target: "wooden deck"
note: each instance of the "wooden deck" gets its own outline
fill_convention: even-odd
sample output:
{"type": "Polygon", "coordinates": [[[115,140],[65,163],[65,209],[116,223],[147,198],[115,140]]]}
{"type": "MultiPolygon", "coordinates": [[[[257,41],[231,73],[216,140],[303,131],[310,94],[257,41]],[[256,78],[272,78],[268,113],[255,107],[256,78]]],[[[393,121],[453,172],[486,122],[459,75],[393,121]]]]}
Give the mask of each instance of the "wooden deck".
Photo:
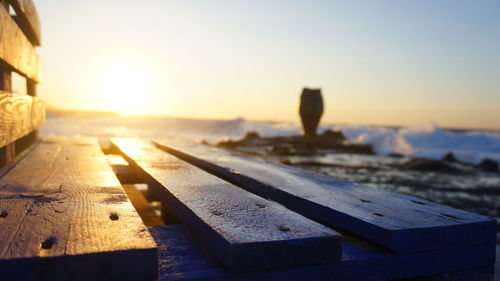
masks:
{"type": "Polygon", "coordinates": [[[0,281],[95,280],[138,280],[142,281],[163,280],[392,280],[408,278],[415,280],[492,280],[495,257],[495,222],[489,218],[414,198],[306,172],[281,165],[250,158],[207,146],[187,143],[172,143],[168,140],[113,139],[111,148],[102,148],[94,138],[57,138],[39,139],[38,130],[45,121],[44,103],[37,97],[37,84],[40,80],[40,59],[36,50],[42,39],[39,19],[32,0],[0,0],[0,281]],[[12,74],[17,73],[26,83],[26,93],[13,93],[12,74]]]}
{"type": "Polygon", "coordinates": [[[97,141],[92,139],[51,139],[40,142],[0,180],[0,212],[2,212],[0,238],[0,279],[7,280],[154,280],[156,276],[157,254],[156,245],[139,216],[128,199],[116,177],[107,163],[97,141]]]}
{"type": "Polygon", "coordinates": [[[408,253],[420,251],[428,251],[459,247],[496,244],[496,223],[493,219],[408,196],[402,195],[325,176],[305,172],[284,165],[268,163],[212,147],[193,144],[171,144],[167,141],[156,140],[155,144],[160,148],[245,189],[282,204],[288,208],[314,220],[348,231],[398,253],[408,253]]]}
{"type": "MultiPolygon", "coordinates": [[[[493,277],[492,268],[495,258],[494,248],[495,228],[490,218],[454,209],[408,196],[400,195],[308,173],[280,165],[228,153],[222,150],[194,144],[173,147],[164,145],[165,141],[155,141],[156,145],[167,152],[163,155],[148,142],[141,140],[113,139],[115,151],[119,151],[149,185],[150,189],[169,211],[169,215],[177,216],[183,227],[173,225],[164,230],[160,226],[153,235],[160,235],[161,244],[170,242],[161,239],[163,231],[185,237],[194,236],[189,240],[189,255],[182,251],[176,259],[174,252],[169,252],[168,261],[181,260],[181,265],[160,266],[161,276],[181,280],[185,278],[204,279],[213,275],[216,281],[223,276],[232,280],[390,280],[414,277],[440,276],[446,281],[462,275],[466,268],[471,280],[488,280],[493,277]],[[212,190],[213,182],[206,173],[194,170],[195,165],[215,175],[244,189],[262,196],[260,205],[274,204],[270,198],[299,213],[320,222],[333,221],[330,210],[323,208],[300,206],[304,201],[316,200],[323,195],[324,201],[335,200],[336,204],[330,204],[341,217],[335,224],[325,223],[342,235],[342,254],[341,261],[294,267],[234,274],[220,256],[210,239],[204,238],[208,231],[192,227],[184,212],[169,197],[182,201],[183,188],[193,188],[190,192],[201,193],[201,198],[186,196],[193,200],[187,206],[196,210],[200,201],[207,200],[201,203],[203,209],[212,202],[211,193],[218,195],[225,206],[238,201],[212,190]],[[399,230],[415,231],[420,242],[413,242],[411,235],[404,237],[410,245],[417,248],[417,243],[428,243],[422,248],[406,249],[400,252],[395,251],[386,240],[375,241],[373,232],[385,227],[386,231],[399,230]],[[399,219],[396,210],[405,215],[418,214],[417,223],[423,225],[425,236],[420,239],[419,227],[411,227],[411,218],[399,219]],[[377,228],[366,227],[357,233],[349,230],[349,222],[359,218],[366,224],[374,224],[377,228]],[[392,222],[372,220],[374,212],[391,215],[379,217],[392,222]],[[294,197],[281,195],[280,188],[295,191],[294,197]],[[440,240],[451,239],[450,243],[442,245],[433,245],[440,240]],[[392,206],[383,200],[391,202],[406,202],[392,206]],[[314,215],[317,210],[324,212],[318,217],[314,215]],[[320,184],[320,196],[314,193],[320,184]],[[291,204],[285,200],[294,198],[291,204]],[[206,190],[200,192],[200,185],[206,190]],[[194,164],[191,168],[187,163],[194,164]]],[[[212,213],[208,220],[215,218],[216,225],[227,224],[231,227],[240,228],[231,222],[231,216],[224,220],[224,215],[234,209],[224,207],[221,212],[212,213]]],[[[211,229],[222,232],[225,226],[211,229]]],[[[221,205],[216,201],[215,206],[221,205]]]]}
{"type": "Polygon", "coordinates": [[[152,191],[177,218],[184,223],[225,266],[228,270],[239,272],[278,268],[339,261],[341,253],[341,237],[337,232],[299,215],[274,202],[268,201],[205,172],[157,149],[150,142],[121,139],[114,139],[113,144],[118,147],[128,161],[134,165],[149,184],[152,191]]]}
{"type": "MultiPolygon", "coordinates": [[[[255,162],[260,173],[247,173],[243,166],[230,170],[231,174],[266,183],[267,188],[287,188],[284,182],[277,184],[273,181],[277,175],[289,175],[295,180],[286,182],[307,190],[316,181],[339,191],[335,194],[349,203],[345,189],[362,188],[359,193],[350,193],[355,200],[360,196],[377,203],[374,198],[402,199],[425,203],[430,205],[415,204],[397,205],[402,214],[417,212],[433,220],[426,212],[444,212],[478,221],[470,225],[471,235],[490,237],[496,231],[483,226],[490,224],[491,219],[409,197],[366,188],[329,178],[313,177],[308,173],[283,166],[247,158],[200,145],[189,145],[181,152],[179,147],[169,153],[162,150],[149,141],[133,139],[113,139],[111,152],[120,153],[126,161],[118,155],[105,156],[95,139],[70,139],[55,138],[40,140],[12,164],[0,169],[0,280],[393,280],[418,277],[422,280],[456,280],[492,280],[495,255],[494,241],[476,242],[466,237],[462,229],[455,225],[468,224],[467,220],[440,225],[440,229],[449,227],[461,234],[449,238],[459,242],[438,247],[397,252],[383,241],[375,241],[368,227],[361,234],[330,224],[322,225],[323,219],[310,220],[315,217],[296,207],[292,210],[287,206],[262,197],[236,185],[237,180],[226,181],[227,176],[218,172],[214,175],[198,167],[204,166],[185,155],[198,159],[211,155],[212,166],[217,161],[255,162]],[[119,173],[130,175],[121,179],[125,182],[131,177],[148,185],[149,191],[139,191],[134,184],[119,183],[119,173]],[[164,223],[156,213],[162,208],[168,221],[164,223]],[[118,164],[122,168],[113,170],[118,164]]],[[[365,206],[361,211],[367,214],[366,223],[378,224],[369,215],[375,211],[365,206]]],[[[308,193],[300,202],[318,198],[308,193]]],[[[439,230],[436,235],[442,235],[448,230],[439,230]]],[[[360,214],[345,212],[347,217],[360,214]]]]}

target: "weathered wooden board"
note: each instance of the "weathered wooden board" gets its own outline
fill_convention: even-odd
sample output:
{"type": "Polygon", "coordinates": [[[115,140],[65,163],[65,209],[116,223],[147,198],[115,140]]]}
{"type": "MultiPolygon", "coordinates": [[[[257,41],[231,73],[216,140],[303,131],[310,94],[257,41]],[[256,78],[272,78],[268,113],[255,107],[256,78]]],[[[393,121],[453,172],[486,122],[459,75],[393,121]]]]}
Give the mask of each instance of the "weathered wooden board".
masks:
{"type": "Polygon", "coordinates": [[[96,141],[92,139],[76,139],[72,140],[54,139],[41,141],[8,173],[0,179],[0,271],[2,280],[154,280],[157,275],[157,253],[156,244],[128,199],[104,157],[96,141]]]}
{"type": "Polygon", "coordinates": [[[411,197],[336,179],[332,177],[314,174],[283,165],[270,163],[240,155],[236,156],[224,150],[197,144],[170,144],[166,141],[156,141],[157,146],[176,156],[202,168],[226,180],[266,198],[274,200],[295,211],[315,220],[338,227],[386,247],[398,253],[424,251],[489,244],[494,246],[496,237],[495,221],[490,218],[411,197]]]}
{"type": "Polygon", "coordinates": [[[4,6],[0,4],[0,66],[12,68],[10,70],[15,70],[24,76],[38,82],[39,81],[40,63],[40,59],[33,46],[19,27],[9,14],[4,6]]]}
{"type": "Polygon", "coordinates": [[[0,148],[22,137],[27,135],[42,126],[45,121],[45,107],[43,102],[38,98],[25,95],[10,94],[0,91],[0,148]]]}
{"type": "Polygon", "coordinates": [[[40,46],[41,44],[41,34],[40,21],[34,3],[30,0],[8,0],[7,2],[11,5],[16,13],[15,19],[18,24],[27,36],[33,45],[40,46]]]}
{"type": "Polygon", "coordinates": [[[217,258],[231,272],[241,272],[339,261],[341,236],[336,232],[289,210],[278,204],[266,200],[222,180],[202,170],[184,162],[156,148],[149,142],[131,139],[113,139],[112,143],[121,151],[125,159],[146,178],[150,188],[169,211],[177,216],[217,258]]]}
{"type": "Polygon", "coordinates": [[[260,272],[255,272],[236,275],[228,273],[220,267],[198,247],[181,225],[169,225],[150,228],[152,234],[159,246],[159,268],[160,280],[246,280],[277,281],[306,280],[310,281],[315,280],[327,281],[392,280],[425,276],[433,276],[433,278],[415,280],[465,280],[469,281],[484,280],[492,280],[494,256],[490,247],[478,247],[426,252],[397,254],[369,246],[359,241],[343,241],[343,250],[342,261],[338,263],[260,272]]]}
{"type": "Polygon", "coordinates": [[[196,279],[209,280],[228,280],[229,275],[222,269],[220,265],[199,247],[192,239],[185,228],[181,224],[175,225],[149,227],[151,233],[158,245],[159,279],[167,281],[196,279]]]}

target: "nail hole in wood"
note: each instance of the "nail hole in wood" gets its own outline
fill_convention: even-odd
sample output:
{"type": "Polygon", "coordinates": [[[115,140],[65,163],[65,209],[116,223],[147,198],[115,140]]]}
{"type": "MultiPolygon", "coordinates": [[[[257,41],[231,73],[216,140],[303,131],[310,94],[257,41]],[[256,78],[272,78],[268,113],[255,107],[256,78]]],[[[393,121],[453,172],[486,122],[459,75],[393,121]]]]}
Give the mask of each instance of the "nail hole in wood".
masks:
{"type": "Polygon", "coordinates": [[[278,226],[278,229],[281,231],[285,231],[283,232],[290,231],[290,228],[285,226],[278,226]]]}
{"type": "Polygon", "coordinates": [[[4,218],[8,216],[8,212],[6,211],[2,211],[0,214],[0,218],[4,218]]]}
{"type": "Polygon", "coordinates": [[[443,216],[454,219],[461,219],[457,217],[452,215],[446,214],[442,214],[443,216]]]}
{"type": "Polygon", "coordinates": [[[384,215],[379,213],[373,213],[373,215],[381,217],[385,216],[384,215]]]}
{"type": "Polygon", "coordinates": [[[119,219],[119,217],[117,213],[110,213],[109,217],[110,219],[110,220],[114,221],[119,219]]]}
{"type": "Polygon", "coordinates": [[[69,157],[65,157],[65,160],[69,160],[69,157]]]}
{"type": "Polygon", "coordinates": [[[371,201],[369,200],[364,199],[360,199],[361,201],[362,202],[367,203],[371,203],[371,201]]]}
{"type": "Polygon", "coordinates": [[[216,216],[220,216],[224,214],[223,213],[219,211],[215,210],[210,212],[212,213],[212,214],[216,216]]]}
{"type": "Polygon", "coordinates": [[[53,245],[54,245],[56,241],[55,237],[50,237],[47,239],[43,242],[42,241],[41,248],[44,249],[51,249],[53,245]]]}

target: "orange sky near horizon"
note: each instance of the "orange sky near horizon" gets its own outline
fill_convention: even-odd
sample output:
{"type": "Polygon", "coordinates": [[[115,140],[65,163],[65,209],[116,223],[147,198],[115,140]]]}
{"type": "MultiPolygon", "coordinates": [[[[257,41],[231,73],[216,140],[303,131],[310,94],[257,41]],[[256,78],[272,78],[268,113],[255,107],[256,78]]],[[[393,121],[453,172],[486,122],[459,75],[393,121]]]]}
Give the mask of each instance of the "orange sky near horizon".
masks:
{"type": "Polygon", "coordinates": [[[170,1],[152,0],[137,6],[137,1],[75,1],[40,0],[36,2],[43,26],[43,46],[39,51],[43,60],[43,79],[39,95],[53,108],[113,111],[126,114],[144,114],[217,119],[246,118],[256,120],[275,120],[298,121],[298,101],[302,87],[321,87],[325,102],[324,122],[337,123],[387,125],[408,125],[434,122],[446,127],[485,128],[500,129],[500,53],[500,20],[496,13],[500,8],[500,3],[486,0],[480,4],[467,1],[379,1],[316,1],[229,1],[211,2],[174,0],[170,1]]]}

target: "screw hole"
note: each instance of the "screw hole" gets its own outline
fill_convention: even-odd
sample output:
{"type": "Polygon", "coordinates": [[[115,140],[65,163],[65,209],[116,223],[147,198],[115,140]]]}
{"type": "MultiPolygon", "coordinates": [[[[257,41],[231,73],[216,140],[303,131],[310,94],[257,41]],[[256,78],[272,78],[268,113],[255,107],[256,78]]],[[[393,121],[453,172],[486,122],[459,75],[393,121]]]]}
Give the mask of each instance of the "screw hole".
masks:
{"type": "Polygon", "coordinates": [[[212,213],[212,214],[216,216],[220,216],[224,214],[223,213],[219,211],[215,210],[210,212],[212,213]]]}
{"type": "Polygon", "coordinates": [[[56,240],[54,237],[50,237],[47,239],[43,242],[42,241],[41,248],[43,249],[47,249],[45,250],[51,249],[54,244],[55,244],[56,240]]]}
{"type": "Polygon", "coordinates": [[[290,228],[285,226],[278,226],[278,228],[280,231],[284,231],[285,232],[290,231],[290,228]]]}
{"type": "Polygon", "coordinates": [[[2,211],[0,214],[0,218],[4,218],[8,216],[8,212],[6,211],[2,211]]]}
{"type": "Polygon", "coordinates": [[[361,202],[367,203],[371,203],[371,201],[369,200],[364,199],[360,199],[361,202]]]}
{"type": "Polygon", "coordinates": [[[379,213],[373,213],[373,215],[381,217],[385,216],[384,215],[379,213]]]}
{"type": "Polygon", "coordinates": [[[119,217],[117,213],[110,213],[109,217],[110,219],[110,220],[114,221],[119,219],[119,217]]]}

